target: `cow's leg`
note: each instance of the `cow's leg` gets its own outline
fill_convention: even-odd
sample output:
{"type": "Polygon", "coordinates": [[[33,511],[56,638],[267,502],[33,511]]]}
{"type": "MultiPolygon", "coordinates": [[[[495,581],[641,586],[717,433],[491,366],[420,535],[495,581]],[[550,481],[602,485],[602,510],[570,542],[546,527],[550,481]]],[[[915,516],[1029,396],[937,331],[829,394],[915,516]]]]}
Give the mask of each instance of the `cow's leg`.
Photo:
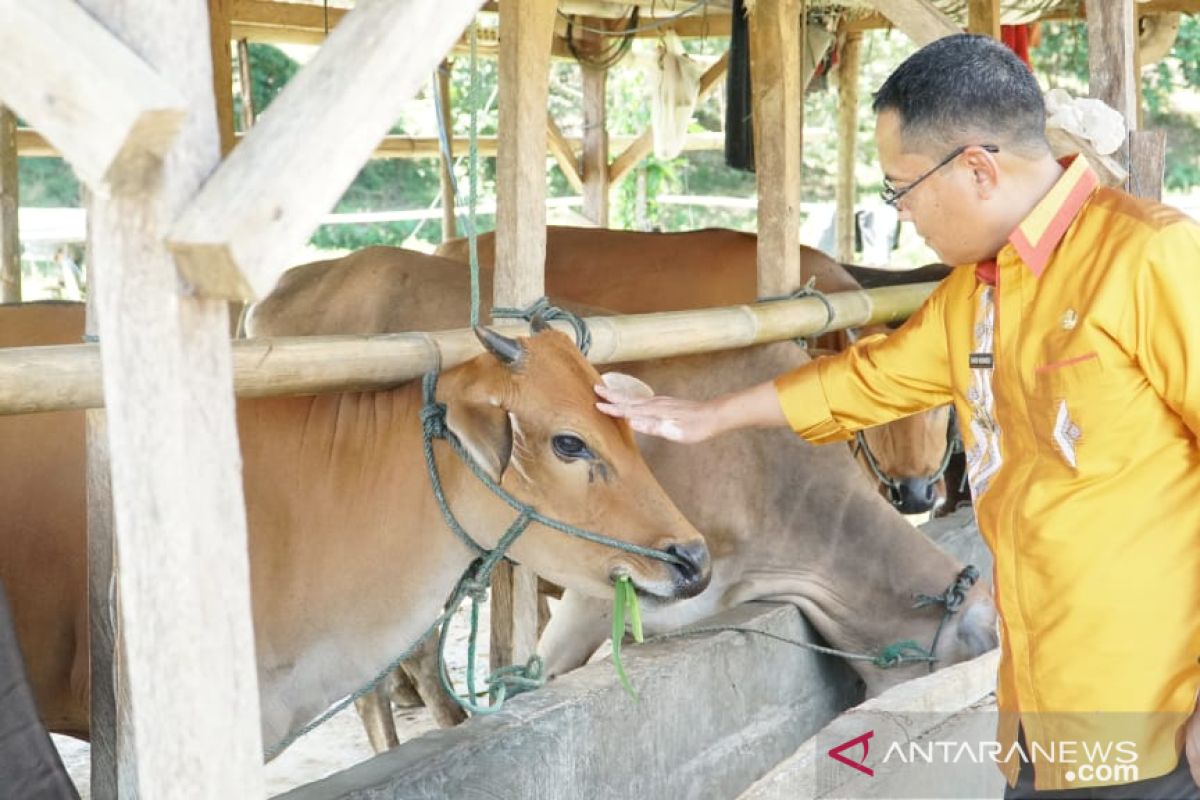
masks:
{"type": "Polygon", "coordinates": [[[611,601],[594,598],[572,590],[565,590],[539,642],[538,651],[543,656],[547,676],[552,677],[562,674],[583,665],[611,632],[611,601]]]}
{"type": "Polygon", "coordinates": [[[437,636],[428,638],[417,651],[400,665],[400,669],[411,683],[439,726],[450,727],[458,724],[466,719],[466,713],[454,700],[447,696],[441,685],[438,675],[437,648],[437,636]]]}
{"type": "Polygon", "coordinates": [[[393,705],[398,708],[416,708],[424,705],[415,685],[401,664],[392,673],[387,680],[388,688],[388,695],[393,705]]]}
{"type": "Polygon", "coordinates": [[[79,798],[77,793],[40,719],[28,681],[5,593],[0,586],[0,698],[4,698],[0,705],[0,785],[5,797],[40,798],[79,798]]]}
{"type": "Polygon", "coordinates": [[[355,705],[363,724],[372,748],[378,754],[397,746],[399,742],[385,681],[381,681],[374,690],[355,701],[355,705]]]}

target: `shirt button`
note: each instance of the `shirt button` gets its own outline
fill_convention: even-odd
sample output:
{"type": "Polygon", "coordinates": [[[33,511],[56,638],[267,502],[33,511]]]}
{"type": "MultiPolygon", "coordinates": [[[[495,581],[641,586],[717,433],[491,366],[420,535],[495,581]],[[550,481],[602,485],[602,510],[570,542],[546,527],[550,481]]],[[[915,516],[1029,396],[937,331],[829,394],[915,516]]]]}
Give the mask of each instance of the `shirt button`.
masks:
{"type": "Polygon", "coordinates": [[[1073,309],[1069,309],[1065,311],[1060,319],[1060,325],[1063,330],[1072,330],[1076,327],[1078,319],[1076,311],[1073,309]]]}

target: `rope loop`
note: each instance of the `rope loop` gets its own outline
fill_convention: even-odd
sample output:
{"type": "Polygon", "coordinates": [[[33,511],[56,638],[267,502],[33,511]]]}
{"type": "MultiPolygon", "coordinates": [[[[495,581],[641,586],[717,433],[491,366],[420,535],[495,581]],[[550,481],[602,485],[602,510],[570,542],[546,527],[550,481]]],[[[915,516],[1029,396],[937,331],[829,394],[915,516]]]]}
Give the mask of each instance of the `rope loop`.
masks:
{"type": "Polygon", "coordinates": [[[578,315],[566,309],[551,304],[546,296],[542,296],[524,308],[496,307],[491,310],[493,318],[523,319],[533,325],[535,317],[545,321],[566,320],[574,330],[578,349],[586,356],[589,352],[592,341],[591,333],[585,321],[578,315]]]}
{"type": "Polygon", "coordinates": [[[921,648],[914,640],[902,640],[886,647],[871,662],[877,667],[884,669],[892,668],[901,664],[916,661],[928,661],[931,665],[936,659],[931,652],[921,648]]]}
{"type": "Polygon", "coordinates": [[[947,613],[951,614],[959,610],[965,602],[967,592],[977,581],[979,577],[979,570],[973,565],[967,564],[958,574],[952,583],[944,592],[938,595],[917,594],[913,608],[921,608],[933,605],[940,605],[944,607],[947,613]]]}
{"type": "Polygon", "coordinates": [[[825,306],[827,317],[825,324],[818,330],[808,335],[815,337],[827,333],[836,321],[836,311],[825,293],[815,288],[816,276],[813,276],[801,287],[787,294],[760,298],[758,302],[775,302],[779,301],[812,298],[818,299],[825,306]]]}

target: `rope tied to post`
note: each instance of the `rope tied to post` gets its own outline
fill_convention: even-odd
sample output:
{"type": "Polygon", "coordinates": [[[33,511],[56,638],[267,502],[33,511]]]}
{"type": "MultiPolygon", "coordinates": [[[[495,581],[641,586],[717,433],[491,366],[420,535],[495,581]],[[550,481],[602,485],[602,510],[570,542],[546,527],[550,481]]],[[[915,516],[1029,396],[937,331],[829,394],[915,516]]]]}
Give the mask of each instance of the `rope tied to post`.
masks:
{"type": "Polygon", "coordinates": [[[578,315],[566,309],[551,304],[547,296],[542,296],[524,308],[502,307],[494,307],[491,312],[494,319],[502,318],[521,319],[533,324],[535,318],[548,322],[556,320],[566,320],[574,329],[577,347],[585,357],[589,352],[592,341],[591,333],[586,322],[578,315]]]}
{"type": "Polygon", "coordinates": [[[787,294],[760,298],[759,302],[772,302],[810,298],[815,298],[820,301],[825,308],[827,317],[824,325],[818,330],[808,335],[815,337],[827,333],[835,323],[837,314],[831,302],[826,294],[815,287],[816,276],[813,276],[801,287],[787,294]]]}

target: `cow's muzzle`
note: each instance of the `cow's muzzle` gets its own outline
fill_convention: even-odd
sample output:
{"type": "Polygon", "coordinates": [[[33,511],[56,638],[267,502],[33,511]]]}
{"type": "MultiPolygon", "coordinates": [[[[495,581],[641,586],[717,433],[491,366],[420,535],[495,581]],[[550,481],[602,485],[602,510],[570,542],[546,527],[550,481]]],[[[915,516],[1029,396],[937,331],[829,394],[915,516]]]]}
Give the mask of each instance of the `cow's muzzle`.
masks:
{"type": "Polygon", "coordinates": [[[676,597],[681,598],[693,597],[701,593],[708,585],[711,575],[711,563],[708,549],[703,542],[684,544],[671,544],[663,550],[677,560],[669,565],[673,575],[673,583],[676,589],[676,597]]]}
{"type": "Polygon", "coordinates": [[[889,498],[893,506],[902,514],[917,514],[933,510],[938,503],[937,482],[926,477],[900,478],[890,487],[889,498]]]}

